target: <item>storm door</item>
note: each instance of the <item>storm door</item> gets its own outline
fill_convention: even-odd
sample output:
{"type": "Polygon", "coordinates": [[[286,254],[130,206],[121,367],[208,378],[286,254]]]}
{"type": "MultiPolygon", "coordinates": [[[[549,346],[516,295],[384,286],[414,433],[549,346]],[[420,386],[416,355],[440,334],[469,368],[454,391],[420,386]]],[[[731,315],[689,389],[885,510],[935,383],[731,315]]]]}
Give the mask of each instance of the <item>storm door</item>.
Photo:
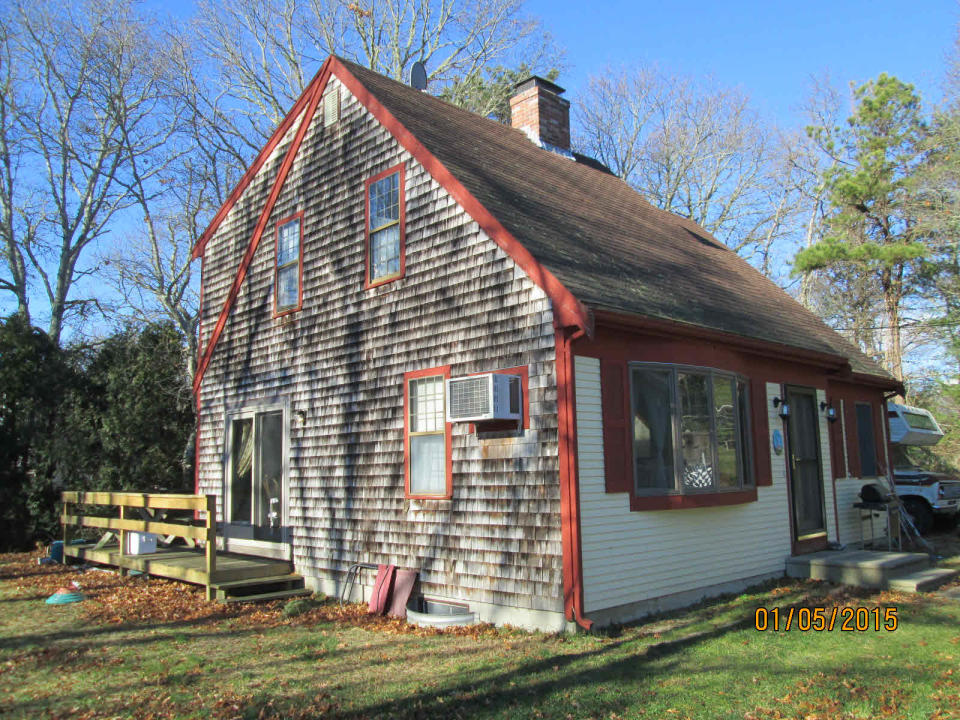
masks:
{"type": "Polygon", "coordinates": [[[800,547],[807,551],[826,547],[826,533],[819,419],[815,390],[811,388],[787,388],[786,398],[789,407],[788,428],[791,497],[793,513],[793,534],[796,551],[800,547]]]}
{"type": "Polygon", "coordinates": [[[282,541],[284,498],[284,466],[283,411],[277,410],[232,419],[230,427],[230,448],[227,495],[227,519],[232,527],[234,536],[244,536],[254,540],[278,542],[282,541]]]}

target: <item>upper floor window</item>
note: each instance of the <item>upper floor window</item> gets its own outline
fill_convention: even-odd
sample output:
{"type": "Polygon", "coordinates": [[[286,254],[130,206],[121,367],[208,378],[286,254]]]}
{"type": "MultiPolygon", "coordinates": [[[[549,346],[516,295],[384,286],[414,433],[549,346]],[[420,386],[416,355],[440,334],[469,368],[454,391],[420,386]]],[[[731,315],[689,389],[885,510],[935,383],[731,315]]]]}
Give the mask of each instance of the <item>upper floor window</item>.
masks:
{"type": "Polygon", "coordinates": [[[405,266],[404,253],[404,227],[405,219],[404,196],[404,172],[402,165],[390,169],[368,180],[366,193],[367,243],[366,266],[366,287],[384,283],[403,276],[405,266]]]}
{"type": "Polygon", "coordinates": [[[746,380],[731,374],[709,369],[637,363],[631,365],[632,428],[636,490],[641,495],[734,491],[754,486],[750,441],[749,399],[746,380]]]}
{"type": "Polygon", "coordinates": [[[300,309],[302,294],[301,288],[302,272],[302,212],[277,224],[276,232],[275,273],[275,291],[274,306],[275,314],[282,314],[300,309]]]}

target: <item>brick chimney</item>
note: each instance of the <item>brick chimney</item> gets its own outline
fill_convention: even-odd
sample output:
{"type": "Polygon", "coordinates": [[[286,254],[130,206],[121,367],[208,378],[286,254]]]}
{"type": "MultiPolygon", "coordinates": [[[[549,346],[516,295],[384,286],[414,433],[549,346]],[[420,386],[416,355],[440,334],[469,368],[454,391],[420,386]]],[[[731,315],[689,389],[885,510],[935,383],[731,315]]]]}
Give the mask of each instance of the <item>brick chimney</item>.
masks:
{"type": "Polygon", "coordinates": [[[515,85],[514,93],[510,100],[512,128],[524,131],[536,144],[569,153],[570,143],[569,101],[561,97],[564,89],[549,81],[537,76],[531,77],[515,85]]]}

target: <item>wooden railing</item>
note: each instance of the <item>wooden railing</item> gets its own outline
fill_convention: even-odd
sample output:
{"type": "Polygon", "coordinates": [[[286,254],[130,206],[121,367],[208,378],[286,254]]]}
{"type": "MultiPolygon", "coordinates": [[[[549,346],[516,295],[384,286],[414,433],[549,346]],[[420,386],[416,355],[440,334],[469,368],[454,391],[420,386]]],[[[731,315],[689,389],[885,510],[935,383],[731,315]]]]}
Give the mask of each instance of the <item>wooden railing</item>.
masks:
{"type": "Polygon", "coordinates": [[[118,532],[120,556],[127,555],[127,532],[153,533],[161,536],[183,538],[189,546],[195,547],[197,540],[204,541],[208,599],[212,591],[210,586],[216,571],[216,495],[152,494],[125,492],[62,492],[63,509],[64,545],[69,544],[70,526],[102,529],[107,531],[98,544],[98,548],[118,532]],[[157,516],[157,511],[188,510],[205,513],[205,523],[201,526],[188,521],[177,521],[157,516]],[[111,506],[118,508],[118,517],[82,514],[77,506],[84,505],[111,506]],[[149,518],[131,518],[133,509],[148,514],[149,518]]]}

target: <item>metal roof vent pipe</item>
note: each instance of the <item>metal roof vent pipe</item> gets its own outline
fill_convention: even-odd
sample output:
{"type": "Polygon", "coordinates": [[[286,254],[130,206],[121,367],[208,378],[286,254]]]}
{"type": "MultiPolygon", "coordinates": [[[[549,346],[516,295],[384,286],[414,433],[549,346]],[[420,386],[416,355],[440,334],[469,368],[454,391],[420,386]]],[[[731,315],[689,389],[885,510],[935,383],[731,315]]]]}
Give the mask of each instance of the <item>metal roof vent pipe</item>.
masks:
{"type": "Polygon", "coordinates": [[[565,92],[563,88],[539,76],[532,76],[514,85],[514,95],[510,98],[511,127],[523,131],[536,145],[573,159],[570,149],[570,101],[560,96],[565,92]]]}
{"type": "Polygon", "coordinates": [[[426,91],[428,80],[424,62],[420,61],[413,62],[410,72],[410,85],[414,88],[421,91],[426,91]]]}

